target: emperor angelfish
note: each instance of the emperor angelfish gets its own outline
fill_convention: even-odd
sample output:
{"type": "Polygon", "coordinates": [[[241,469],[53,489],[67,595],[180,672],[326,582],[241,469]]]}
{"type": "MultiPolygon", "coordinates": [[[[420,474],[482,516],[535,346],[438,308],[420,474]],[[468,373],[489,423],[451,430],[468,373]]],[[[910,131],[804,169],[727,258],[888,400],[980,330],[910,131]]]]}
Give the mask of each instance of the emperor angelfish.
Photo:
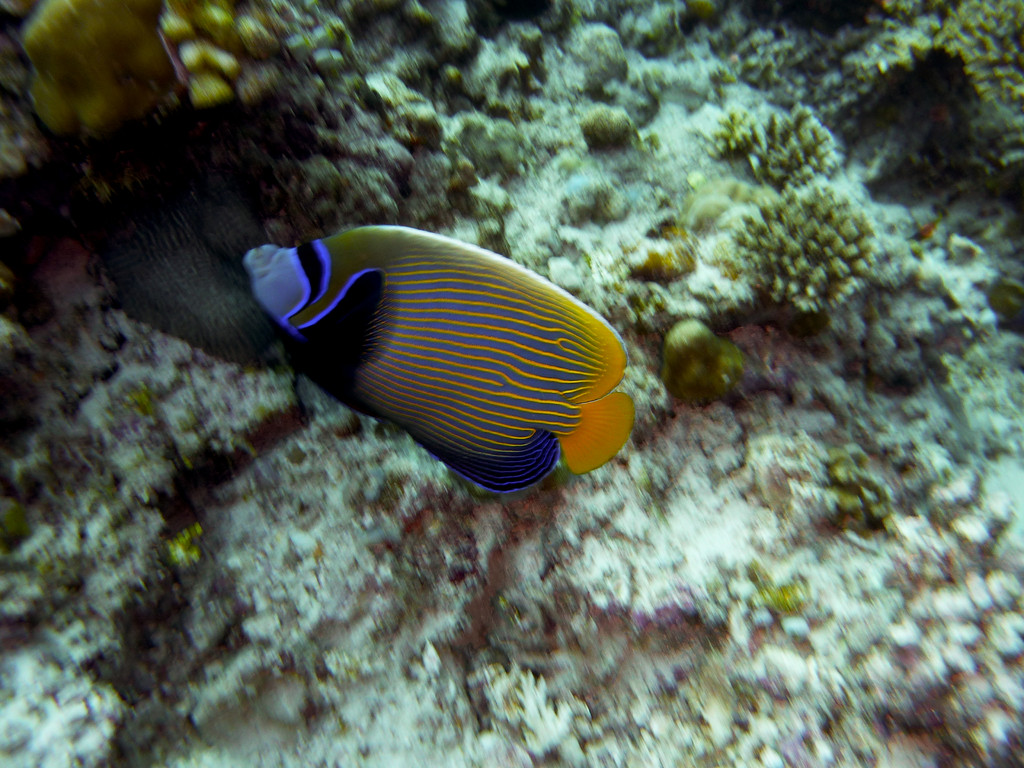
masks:
{"type": "Polygon", "coordinates": [[[533,272],[487,250],[432,233],[397,226],[367,226],[293,248],[265,245],[249,251],[243,259],[257,300],[291,337],[297,365],[334,396],[356,409],[401,425],[417,442],[459,474],[495,493],[515,491],[536,483],[553,469],[562,454],[570,471],[583,474],[604,464],[620,450],[632,430],[635,408],[628,394],[613,391],[623,377],[627,357],[621,339],[607,322],[587,306],[533,272]]]}

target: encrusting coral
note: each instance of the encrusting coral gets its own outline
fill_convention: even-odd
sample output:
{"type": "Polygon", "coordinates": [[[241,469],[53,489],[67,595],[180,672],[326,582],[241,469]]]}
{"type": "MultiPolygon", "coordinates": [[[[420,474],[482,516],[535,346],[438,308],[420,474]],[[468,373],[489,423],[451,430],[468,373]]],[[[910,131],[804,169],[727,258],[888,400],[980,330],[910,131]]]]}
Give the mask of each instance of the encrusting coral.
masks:
{"type": "Polygon", "coordinates": [[[72,134],[82,131],[95,134],[109,133],[127,121],[145,116],[164,98],[175,82],[173,65],[160,39],[158,22],[162,7],[162,0],[44,0],[24,26],[23,45],[35,69],[31,90],[36,112],[49,129],[60,134],[72,134]]]}
{"type": "Polygon", "coordinates": [[[840,527],[864,534],[885,530],[892,511],[889,495],[884,479],[872,470],[869,458],[862,448],[853,443],[846,446],[829,449],[827,464],[830,490],[835,503],[835,521],[840,527]]]}
{"type": "Polygon", "coordinates": [[[732,177],[722,177],[709,180],[688,196],[681,210],[680,222],[685,230],[695,232],[705,232],[715,227],[728,226],[733,213],[741,206],[751,204],[763,207],[775,203],[779,198],[778,193],[766,185],[756,186],[732,177]]]}
{"type": "Polygon", "coordinates": [[[597,104],[586,110],[581,117],[580,126],[587,145],[592,149],[607,149],[627,146],[635,134],[635,129],[626,111],[620,107],[613,107],[603,104],[597,104]]]}
{"type": "Polygon", "coordinates": [[[634,263],[630,267],[631,276],[642,281],[664,283],[669,283],[685,275],[693,272],[696,267],[696,259],[693,243],[685,231],[676,227],[667,227],[660,232],[658,239],[647,239],[642,246],[638,246],[634,263]]]}

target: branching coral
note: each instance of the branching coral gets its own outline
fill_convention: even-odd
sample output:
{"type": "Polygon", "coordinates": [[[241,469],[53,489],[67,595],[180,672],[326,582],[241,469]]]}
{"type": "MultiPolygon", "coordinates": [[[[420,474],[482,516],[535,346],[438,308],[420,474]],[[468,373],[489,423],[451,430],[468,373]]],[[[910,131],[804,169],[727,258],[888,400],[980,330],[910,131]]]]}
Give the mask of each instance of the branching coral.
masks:
{"type": "Polygon", "coordinates": [[[868,220],[852,201],[840,195],[830,184],[817,183],[787,189],[779,199],[761,205],[757,211],[745,216],[735,236],[744,270],[762,284],[762,291],[774,302],[790,304],[803,313],[822,311],[846,298],[858,287],[859,279],[870,271],[874,261],[873,230],[868,220]]]}
{"type": "Polygon", "coordinates": [[[727,110],[724,116],[720,119],[718,127],[712,138],[718,153],[723,156],[748,154],[758,142],[758,125],[757,121],[751,112],[741,107],[733,106],[727,110]]]}
{"type": "Polygon", "coordinates": [[[806,182],[818,174],[830,174],[838,164],[839,159],[832,135],[806,106],[799,105],[786,116],[772,115],[764,126],[752,156],[755,174],[759,180],[766,181],[777,188],[806,182]]]}
{"type": "Polygon", "coordinates": [[[1024,107],[1024,51],[1021,46],[1021,39],[1024,34],[1024,1],[1016,0],[996,4],[987,0],[965,0],[956,11],[947,18],[941,30],[940,41],[945,49],[963,60],[965,71],[980,95],[984,98],[1024,107]]]}
{"type": "Polygon", "coordinates": [[[838,166],[839,158],[834,137],[807,106],[799,105],[786,115],[773,114],[761,125],[748,111],[733,108],[722,118],[719,129],[713,137],[719,153],[723,155],[746,155],[758,180],[766,182],[780,189],[786,186],[806,183],[819,174],[829,175],[838,166]]]}
{"type": "Polygon", "coordinates": [[[188,73],[189,98],[194,107],[205,108],[231,101],[237,90],[241,91],[245,84],[240,78],[242,72],[241,55],[256,59],[266,58],[278,50],[278,42],[261,18],[255,15],[236,15],[235,0],[167,0],[167,7],[160,21],[161,30],[167,39],[178,46],[178,57],[188,73]]]}
{"type": "Polygon", "coordinates": [[[471,679],[471,684],[483,689],[493,723],[497,730],[506,732],[522,743],[532,756],[538,759],[557,751],[563,756],[577,757],[581,753],[576,734],[590,719],[590,713],[585,703],[574,697],[568,700],[558,699],[549,690],[545,679],[517,666],[507,670],[495,663],[480,670],[471,679]]]}

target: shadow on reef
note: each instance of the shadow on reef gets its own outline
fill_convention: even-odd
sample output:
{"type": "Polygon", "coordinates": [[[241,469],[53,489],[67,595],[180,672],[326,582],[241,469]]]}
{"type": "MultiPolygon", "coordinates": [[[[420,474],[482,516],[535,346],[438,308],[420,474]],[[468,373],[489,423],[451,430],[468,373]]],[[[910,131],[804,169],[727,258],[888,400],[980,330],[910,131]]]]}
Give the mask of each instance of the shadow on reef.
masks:
{"type": "Polygon", "coordinates": [[[241,265],[241,254],[265,240],[262,229],[237,183],[225,176],[215,175],[204,179],[171,202],[160,204],[128,223],[101,248],[102,263],[115,284],[119,301],[127,314],[221,358],[241,363],[258,359],[274,341],[274,328],[250,294],[249,279],[241,265]]]}
{"type": "Polygon", "coordinates": [[[466,4],[470,19],[474,26],[482,35],[493,35],[506,21],[521,21],[534,20],[550,11],[553,4],[552,0],[471,0],[466,4]]]}
{"type": "Polygon", "coordinates": [[[761,22],[773,22],[788,20],[797,26],[812,29],[830,35],[845,26],[861,26],[865,24],[868,13],[878,8],[879,4],[876,0],[774,0],[770,2],[755,2],[751,4],[753,18],[761,22]]]}
{"type": "MultiPolygon", "coordinates": [[[[979,99],[963,75],[960,63],[943,52],[933,52],[914,69],[895,77],[885,91],[879,94],[878,100],[857,119],[857,134],[862,146],[868,149],[877,148],[883,141],[895,141],[894,137],[908,147],[898,161],[880,169],[874,179],[867,183],[872,192],[885,194],[884,189],[893,186],[904,188],[909,184],[920,193],[928,192],[946,196],[964,184],[963,180],[986,175],[983,169],[971,166],[970,155],[963,153],[963,147],[977,144],[973,123],[980,109],[979,99]]],[[[864,161],[871,166],[871,159],[865,155],[864,161]]],[[[857,157],[856,142],[851,142],[857,157]]]]}
{"type": "Polygon", "coordinates": [[[258,214],[254,183],[239,169],[217,158],[237,156],[237,121],[246,119],[238,109],[224,108],[197,125],[193,116],[173,116],[158,124],[128,125],[110,141],[93,143],[55,142],[55,161],[26,178],[0,185],[0,206],[15,213],[23,228],[10,242],[11,265],[24,281],[22,319],[32,326],[32,274],[37,256],[57,237],[71,237],[100,254],[103,267],[116,286],[117,299],[127,314],[227,361],[248,362],[260,359],[274,340],[274,329],[252,297],[240,256],[266,239],[258,214]]]}

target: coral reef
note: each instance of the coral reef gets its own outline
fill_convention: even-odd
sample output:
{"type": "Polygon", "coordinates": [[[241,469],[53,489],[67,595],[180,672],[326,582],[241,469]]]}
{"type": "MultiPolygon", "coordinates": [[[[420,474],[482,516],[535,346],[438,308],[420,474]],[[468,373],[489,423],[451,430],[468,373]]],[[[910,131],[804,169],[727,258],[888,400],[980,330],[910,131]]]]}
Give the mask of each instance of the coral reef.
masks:
{"type": "Polygon", "coordinates": [[[570,44],[575,56],[579,60],[582,79],[581,86],[586,91],[600,94],[613,87],[628,75],[628,62],[618,33],[610,27],[599,24],[581,25],[575,30],[570,44]]]}
{"type": "MultiPolygon", "coordinates": [[[[0,180],[21,176],[31,168],[39,168],[49,155],[49,147],[34,119],[27,98],[14,95],[27,92],[30,79],[29,71],[20,57],[18,47],[8,39],[0,37],[0,110],[0,180]]],[[[0,209],[0,238],[14,234],[18,228],[17,220],[11,211],[0,209]]]]}
{"type": "Polygon", "coordinates": [[[552,754],[571,764],[581,762],[584,758],[578,735],[592,717],[585,703],[575,697],[565,701],[552,700],[544,678],[539,678],[527,670],[515,667],[507,671],[493,665],[479,670],[469,681],[470,685],[482,688],[495,728],[509,732],[508,737],[520,743],[532,760],[541,760],[552,754]]]}
{"type": "Polygon", "coordinates": [[[17,43],[28,1],[6,0],[0,39],[0,545],[0,761],[6,766],[398,765],[481,766],[1018,766],[1024,741],[1024,339],[1021,335],[1020,119],[1014,19],[992,26],[1018,5],[934,0],[841,3],[609,2],[170,0],[159,23],[178,67],[180,99],[193,87],[197,107],[131,125],[111,141],[65,141],[42,135],[31,113],[29,74],[17,43]],[[223,359],[248,334],[237,257],[252,242],[302,243],[343,227],[403,223],[477,242],[543,274],[607,318],[629,352],[623,387],[637,403],[633,437],[614,461],[583,477],[560,475],[528,493],[502,497],[473,491],[396,429],[341,406],[293,371],[275,344],[223,359]]]}
{"type": "Polygon", "coordinates": [[[837,167],[839,160],[834,138],[806,106],[798,105],[784,117],[773,113],[764,124],[757,123],[750,114],[734,108],[727,112],[715,137],[716,146],[722,154],[746,156],[757,179],[780,189],[790,185],[804,184],[821,175],[827,176],[837,167]]]}
{"type": "Polygon", "coordinates": [[[1024,285],[1016,281],[1003,278],[994,283],[988,294],[988,301],[991,308],[996,312],[1000,319],[1011,326],[1019,325],[1024,309],[1024,285]]]}
{"type": "Polygon", "coordinates": [[[178,59],[186,72],[189,100],[194,107],[202,109],[229,102],[238,94],[249,105],[256,103],[262,94],[255,84],[261,80],[273,82],[275,69],[252,67],[252,62],[269,58],[278,52],[280,43],[274,33],[275,19],[268,13],[237,13],[234,0],[168,0],[160,21],[160,29],[165,38],[176,46],[178,59]],[[243,74],[243,62],[240,57],[246,58],[246,69],[243,74]]]}
{"type": "Polygon", "coordinates": [[[1004,102],[1019,109],[1024,102],[1024,58],[1017,43],[1024,28],[1021,18],[1024,5],[1019,2],[1010,2],[994,5],[983,0],[965,0],[944,22],[939,36],[940,44],[948,51],[962,59],[965,72],[980,95],[984,98],[1004,102]]]}
{"type": "Polygon", "coordinates": [[[681,221],[687,230],[698,232],[704,232],[715,227],[729,227],[739,212],[745,211],[745,204],[753,204],[759,207],[777,206],[779,197],[770,187],[759,187],[731,177],[724,177],[707,181],[687,197],[682,209],[681,221]]]}
{"type": "Polygon", "coordinates": [[[831,491],[836,504],[837,516],[836,522],[839,526],[856,530],[862,533],[876,532],[885,528],[892,510],[885,480],[877,471],[872,472],[869,456],[855,444],[832,449],[828,453],[827,468],[831,491]]]}
{"type": "Polygon", "coordinates": [[[660,233],[661,237],[648,240],[636,248],[636,259],[631,265],[630,275],[638,280],[669,283],[693,272],[697,265],[692,241],[684,231],[671,227],[660,233]]]}
{"type": "Polygon", "coordinates": [[[614,108],[599,104],[591,107],[583,114],[580,120],[580,127],[587,145],[593,149],[603,149],[626,146],[636,131],[626,111],[621,108],[614,108]]]}

